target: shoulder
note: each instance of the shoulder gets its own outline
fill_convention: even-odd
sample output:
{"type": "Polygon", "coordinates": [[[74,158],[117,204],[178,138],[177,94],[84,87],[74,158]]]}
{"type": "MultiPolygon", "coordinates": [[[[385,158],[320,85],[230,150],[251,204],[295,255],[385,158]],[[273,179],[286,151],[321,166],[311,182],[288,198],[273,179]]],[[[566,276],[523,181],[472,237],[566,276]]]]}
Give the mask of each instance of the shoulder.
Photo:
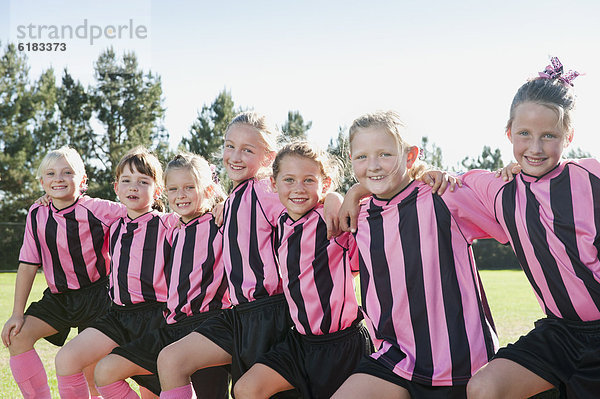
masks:
{"type": "Polygon", "coordinates": [[[568,168],[569,164],[570,165],[584,169],[597,177],[600,177],[600,162],[594,158],[583,158],[581,159],[568,160],[566,164],[568,168]]]}

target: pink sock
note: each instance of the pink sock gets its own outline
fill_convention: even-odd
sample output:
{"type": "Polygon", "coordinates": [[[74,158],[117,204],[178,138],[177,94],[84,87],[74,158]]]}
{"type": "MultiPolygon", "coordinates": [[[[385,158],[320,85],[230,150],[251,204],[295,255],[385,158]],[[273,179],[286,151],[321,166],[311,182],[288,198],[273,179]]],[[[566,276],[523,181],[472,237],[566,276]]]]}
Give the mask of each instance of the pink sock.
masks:
{"type": "Polygon", "coordinates": [[[25,399],[34,398],[52,398],[47,380],[47,376],[40,358],[35,350],[31,350],[15,356],[10,357],[9,363],[14,378],[25,399]]]}
{"type": "Polygon", "coordinates": [[[89,391],[87,382],[83,373],[82,372],[67,376],[61,376],[57,375],[58,386],[59,394],[62,399],[70,399],[89,398],[89,391]]]}
{"type": "Polygon", "coordinates": [[[162,391],[160,395],[160,399],[188,399],[193,398],[193,391],[192,386],[193,385],[189,384],[184,386],[179,387],[166,391],[162,391]]]}
{"type": "Polygon", "coordinates": [[[98,391],[104,399],[139,399],[139,396],[131,389],[129,385],[126,381],[121,380],[101,387],[97,387],[98,391]]]}

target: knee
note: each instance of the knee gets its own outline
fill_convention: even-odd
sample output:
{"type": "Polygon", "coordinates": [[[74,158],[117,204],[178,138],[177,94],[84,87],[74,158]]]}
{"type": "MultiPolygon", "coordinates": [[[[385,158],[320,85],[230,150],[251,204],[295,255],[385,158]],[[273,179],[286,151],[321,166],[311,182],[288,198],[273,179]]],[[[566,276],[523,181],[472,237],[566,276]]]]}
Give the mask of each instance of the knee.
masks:
{"type": "Polygon", "coordinates": [[[252,382],[249,378],[242,378],[236,382],[233,388],[234,396],[237,399],[253,399],[262,397],[261,393],[257,385],[252,382]]]}
{"type": "Polygon", "coordinates": [[[101,387],[113,383],[112,372],[115,368],[111,365],[110,358],[109,360],[110,355],[102,359],[97,363],[94,372],[94,381],[96,386],[101,387]]]}
{"type": "Polygon", "coordinates": [[[471,378],[467,385],[467,397],[470,399],[490,399],[498,397],[498,393],[494,386],[494,384],[477,374],[471,378]]]}
{"type": "Polygon", "coordinates": [[[177,352],[168,346],[161,350],[157,359],[157,367],[159,375],[164,375],[171,374],[181,368],[178,368],[178,361],[180,360],[177,355],[177,352]]]}
{"type": "Polygon", "coordinates": [[[75,373],[79,371],[82,371],[83,367],[79,367],[78,357],[76,352],[71,350],[71,348],[67,345],[61,348],[58,352],[55,358],[55,365],[57,374],[62,375],[70,375],[75,373]]]}
{"type": "Polygon", "coordinates": [[[8,347],[11,356],[17,355],[28,351],[34,348],[34,344],[40,337],[34,337],[26,331],[22,330],[22,331],[15,335],[10,337],[10,344],[8,347]]]}

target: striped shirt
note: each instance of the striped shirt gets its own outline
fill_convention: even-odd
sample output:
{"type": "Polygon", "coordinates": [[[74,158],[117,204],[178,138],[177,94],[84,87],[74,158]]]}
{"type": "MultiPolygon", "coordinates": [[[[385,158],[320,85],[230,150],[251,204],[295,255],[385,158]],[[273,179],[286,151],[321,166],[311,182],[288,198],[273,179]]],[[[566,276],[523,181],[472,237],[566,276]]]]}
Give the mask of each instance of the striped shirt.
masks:
{"type": "Polygon", "coordinates": [[[347,258],[349,233],[344,234],[333,240],[327,240],[327,229],[323,216],[323,206],[320,205],[295,222],[286,212],[279,218],[278,231],[279,236],[278,255],[284,292],[292,319],[298,332],[302,334],[320,335],[339,331],[349,327],[357,320],[358,306],[354,289],[352,272],[347,258]]]}
{"type": "Polygon", "coordinates": [[[509,236],[512,247],[546,315],[576,321],[592,321],[600,319],[600,261],[598,255],[600,244],[600,163],[593,158],[563,162],[543,176],[538,178],[521,173],[512,181],[508,183],[494,177],[491,172],[476,170],[470,171],[463,176],[463,180],[475,191],[509,236]]]}
{"type": "Polygon", "coordinates": [[[126,208],[120,204],[86,196],[80,196],[73,204],[63,209],[56,209],[52,203],[48,206],[35,204],[30,207],[27,217],[23,243],[19,257],[21,263],[36,265],[41,265],[49,288],[52,293],[58,293],[85,287],[107,275],[109,268],[108,241],[106,240],[110,225],[126,213],[126,208]]]}
{"type": "Polygon", "coordinates": [[[230,304],[227,289],[227,283],[222,262],[222,236],[217,227],[211,214],[207,213],[192,220],[186,224],[182,223],[179,227],[173,230],[171,241],[172,245],[170,258],[165,268],[165,272],[168,289],[167,308],[165,312],[165,317],[168,324],[173,324],[189,316],[208,311],[228,308],[230,304]]]}
{"type": "Polygon", "coordinates": [[[274,245],[276,225],[278,217],[284,209],[277,196],[271,189],[269,180],[261,180],[249,179],[236,187],[226,200],[224,210],[223,239],[223,260],[229,284],[229,294],[233,305],[250,302],[265,297],[282,293],[282,284],[279,274],[274,245]]]}
{"type": "Polygon", "coordinates": [[[153,210],[132,220],[127,216],[121,218],[110,227],[110,235],[111,272],[110,277],[110,294],[114,303],[118,305],[129,305],[148,301],[167,302],[167,288],[164,267],[170,255],[170,245],[166,238],[169,231],[176,223],[179,218],[174,214],[164,214],[153,210]]]}
{"type": "Polygon", "coordinates": [[[357,231],[355,237],[359,255],[362,303],[365,312],[374,326],[376,338],[383,341],[379,351],[371,355],[395,373],[405,379],[432,386],[464,385],[472,375],[491,358],[497,348],[497,340],[475,265],[470,245],[473,240],[491,235],[502,241],[507,241],[501,229],[468,188],[446,193],[443,198],[432,194],[430,186],[414,181],[389,201],[373,197],[361,207],[357,231]]]}

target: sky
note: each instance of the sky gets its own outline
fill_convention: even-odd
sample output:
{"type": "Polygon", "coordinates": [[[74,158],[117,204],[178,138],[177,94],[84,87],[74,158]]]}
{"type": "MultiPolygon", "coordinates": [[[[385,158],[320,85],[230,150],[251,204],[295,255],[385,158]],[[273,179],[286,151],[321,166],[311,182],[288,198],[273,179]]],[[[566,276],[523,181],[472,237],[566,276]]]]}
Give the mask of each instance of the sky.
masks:
{"type": "Polygon", "coordinates": [[[141,68],[161,76],[166,113],[164,121],[173,149],[186,134],[203,105],[209,105],[223,88],[230,91],[236,105],[266,114],[279,126],[286,120],[288,110],[298,110],[312,125],[308,138],[324,146],[344,127],[348,127],[356,117],[369,111],[394,109],[408,126],[407,134],[417,143],[423,135],[442,149],[445,165],[452,167],[465,157],[478,157],[484,145],[501,149],[505,163],[512,159],[511,146],[504,133],[510,103],[518,87],[549,64],[549,56],[558,56],[567,70],[574,69],[585,74],[574,81],[578,101],[573,145],[600,157],[600,141],[594,119],[600,107],[600,55],[596,49],[600,40],[600,2],[593,0],[547,1],[411,1],[200,1],[109,0],[100,2],[65,0],[39,1],[0,0],[0,43],[30,43],[48,41],[37,37],[39,28],[46,39],[52,26],[70,26],[80,37],[51,39],[66,44],[66,51],[27,52],[32,78],[37,78],[43,70],[53,66],[58,79],[65,68],[85,85],[93,84],[93,63],[101,52],[111,45],[119,53],[135,51],[141,68]],[[126,25],[118,38],[118,26],[126,25]],[[90,38],[102,29],[102,37],[90,38]]]}

